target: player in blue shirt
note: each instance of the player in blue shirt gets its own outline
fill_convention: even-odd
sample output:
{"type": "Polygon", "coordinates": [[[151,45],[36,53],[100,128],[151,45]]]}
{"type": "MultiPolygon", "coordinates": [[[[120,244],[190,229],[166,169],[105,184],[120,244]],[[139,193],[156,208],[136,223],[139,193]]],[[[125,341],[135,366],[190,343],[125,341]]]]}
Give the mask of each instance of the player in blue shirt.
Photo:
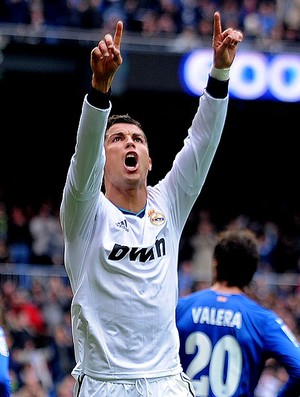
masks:
{"type": "Polygon", "coordinates": [[[9,353],[7,345],[6,340],[5,334],[3,329],[0,325],[0,397],[9,397],[10,395],[10,387],[9,366],[9,353]]]}
{"type": "Polygon", "coordinates": [[[268,358],[273,358],[286,369],[289,379],[277,396],[284,397],[300,397],[300,348],[294,336],[283,321],[274,312],[263,307],[244,294],[256,271],[259,259],[255,237],[249,230],[233,231],[229,230],[221,233],[214,250],[213,263],[214,283],[211,288],[198,291],[179,299],[176,314],[176,318],[180,339],[180,356],[183,369],[192,380],[197,397],[253,397],[255,389],[268,358]]]}

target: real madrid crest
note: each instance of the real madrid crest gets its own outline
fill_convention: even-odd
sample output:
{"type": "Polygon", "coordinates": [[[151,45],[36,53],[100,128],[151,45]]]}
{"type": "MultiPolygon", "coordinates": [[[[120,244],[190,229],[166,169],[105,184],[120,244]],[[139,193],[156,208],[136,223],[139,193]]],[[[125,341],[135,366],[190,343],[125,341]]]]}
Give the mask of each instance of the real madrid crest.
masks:
{"type": "Polygon", "coordinates": [[[161,213],[154,210],[150,210],[148,214],[151,223],[156,226],[160,226],[164,224],[166,220],[164,215],[161,213]]]}

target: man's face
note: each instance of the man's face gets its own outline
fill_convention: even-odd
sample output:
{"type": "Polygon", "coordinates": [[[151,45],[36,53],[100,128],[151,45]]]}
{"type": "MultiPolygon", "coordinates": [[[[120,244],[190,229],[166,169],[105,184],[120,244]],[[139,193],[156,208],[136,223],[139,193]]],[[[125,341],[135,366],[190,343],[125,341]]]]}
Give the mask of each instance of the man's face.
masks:
{"type": "Polygon", "coordinates": [[[107,189],[110,183],[116,188],[119,189],[137,188],[141,186],[146,186],[146,182],[147,176],[152,164],[149,154],[148,144],[144,133],[139,127],[133,124],[119,123],[112,125],[106,133],[105,144],[106,159],[105,172],[105,185],[107,189]]]}

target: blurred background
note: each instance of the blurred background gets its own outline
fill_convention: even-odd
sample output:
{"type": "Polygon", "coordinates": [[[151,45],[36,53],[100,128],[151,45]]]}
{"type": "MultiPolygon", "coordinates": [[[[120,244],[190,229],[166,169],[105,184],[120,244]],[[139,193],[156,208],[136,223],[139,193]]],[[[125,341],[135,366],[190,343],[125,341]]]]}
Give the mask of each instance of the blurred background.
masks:
{"type": "MultiPolygon", "coordinates": [[[[0,104],[1,108],[0,157],[0,302],[5,312],[4,321],[11,352],[11,369],[14,396],[71,397],[72,379],[68,376],[74,363],[69,310],[71,295],[63,264],[63,247],[58,212],[68,166],[74,149],[76,134],[83,98],[89,87],[91,75],[89,63],[90,51],[107,32],[113,34],[116,20],[123,19],[125,27],[122,49],[124,62],[113,86],[112,113],[127,113],[140,121],[148,137],[153,165],[149,178],[150,185],[156,183],[168,170],[187,133],[206,82],[212,57],[211,44],[213,14],[217,9],[221,12],[223,28],[231,26],[243,30],[245,37],[231,72],[229,110],[221,142],[201,194],[190,216],[183,234],[179,255],[179,292],[181,296],[211,283],[210,260],[216,235],[221,229],[249,227],[256,232],[260,245],[261,262],[253,287],[259,301],[279,313],[299,338],[300,332],[300,231],[299,154],[300,76],[300,0],[0,0],[0,104]]],[[[255,397],[273,397],[286,377],[285,373],[274,361],[269,362],[255,397]]]]}

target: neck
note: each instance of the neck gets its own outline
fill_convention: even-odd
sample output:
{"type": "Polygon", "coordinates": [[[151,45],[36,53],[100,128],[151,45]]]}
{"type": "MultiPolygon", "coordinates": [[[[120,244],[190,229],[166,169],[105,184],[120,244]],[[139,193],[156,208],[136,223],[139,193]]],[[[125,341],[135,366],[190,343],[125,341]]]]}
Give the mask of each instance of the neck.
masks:
{"type": "Polygon", "coordinates": [[[131,189],[119,191],[113,190],[115,191],[110,190],[106,191],[106,195],[107,199],[111,201],[114,205],[118,207],[134,213],[138,213],[140,211],[145,207],[147,199],[147,194],[146,187],[142,189],[131,189]]]}
{"type": "Polygon", "coordinates": [[[239,287],[235,286],[228,286],[226,283],[222,282],[216,282],[212,285],[211,289],[217,292],[231,294],[242,294],[243,292],[239,287]]]}

